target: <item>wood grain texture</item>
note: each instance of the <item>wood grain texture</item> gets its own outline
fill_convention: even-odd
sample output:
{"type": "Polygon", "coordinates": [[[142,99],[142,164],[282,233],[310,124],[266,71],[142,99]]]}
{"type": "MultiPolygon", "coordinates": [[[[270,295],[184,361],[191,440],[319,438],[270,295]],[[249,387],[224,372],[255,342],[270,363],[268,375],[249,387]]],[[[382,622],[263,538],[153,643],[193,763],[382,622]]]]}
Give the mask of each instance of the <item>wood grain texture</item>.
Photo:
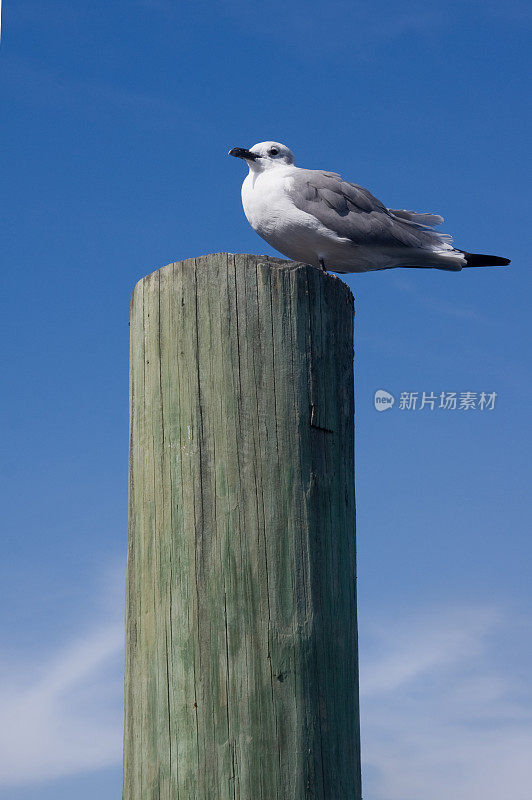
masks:
{"type": "Polygon", "coordinates": [[[361,800],[355,578],[353,368],[353,298],[345,283],[310,266],[260,256],[215,254],[166,266],[140,281],[133,292],[131,312],[130,415],[130,494],[126,613],[124,800],[361,800]]]}

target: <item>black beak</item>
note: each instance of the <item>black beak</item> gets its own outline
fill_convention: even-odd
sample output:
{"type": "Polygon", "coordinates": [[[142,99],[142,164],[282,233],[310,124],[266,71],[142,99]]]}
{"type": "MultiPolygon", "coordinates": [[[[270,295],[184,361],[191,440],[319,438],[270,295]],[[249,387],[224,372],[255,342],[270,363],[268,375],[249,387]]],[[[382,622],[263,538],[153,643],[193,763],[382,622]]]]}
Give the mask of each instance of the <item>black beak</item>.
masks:
{"type": "Polygon", "coordinates": [[[228,153],[228,155],[232,156],[246,160],[251,160],[253,161],[261,157],[253,153],[248,149],[236,147],[231,149],[228,153]]]}

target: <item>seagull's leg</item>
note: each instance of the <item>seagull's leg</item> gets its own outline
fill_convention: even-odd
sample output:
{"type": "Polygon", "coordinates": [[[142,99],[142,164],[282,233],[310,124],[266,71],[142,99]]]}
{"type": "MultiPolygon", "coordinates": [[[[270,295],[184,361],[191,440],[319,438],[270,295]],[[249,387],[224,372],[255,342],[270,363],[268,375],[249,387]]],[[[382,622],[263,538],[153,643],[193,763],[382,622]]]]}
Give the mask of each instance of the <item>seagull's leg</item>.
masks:
{"type": "Polygon", "coordinates": [[[327,273],[327,270],[325,266],[325,263],[323,258],[319,258],[319,265],[323,272],[327,273]]]}

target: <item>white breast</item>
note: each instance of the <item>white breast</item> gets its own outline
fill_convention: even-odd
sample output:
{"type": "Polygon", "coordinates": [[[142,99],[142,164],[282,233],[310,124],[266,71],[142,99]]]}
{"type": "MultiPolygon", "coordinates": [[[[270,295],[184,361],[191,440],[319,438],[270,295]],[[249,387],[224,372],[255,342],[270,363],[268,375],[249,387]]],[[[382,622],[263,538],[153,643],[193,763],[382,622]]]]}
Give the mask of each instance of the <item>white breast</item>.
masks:
{"type": "Polygon", "coordinates": [[[332,248],[338,245],[340,238],[326,228],[313,216],[297,208],[292,201],[289,192],[292,172],[297,168],[290,166],[279,166],[260,173],[249,173],[242,185],[242,201],[245,214],[253,229],[272,246],[290,258],[308,263],[317,264],[319,258],[329,258],[332,248]]]}
{"type": "Polygon", "coordinates": [[[289,180],[290,167],[279,167],[259,173],[250,172],[243,182],[242,189],[242,199],[244,211],[251,226],[261,235],[273,232],[286,224],[287,218],[295,215],[298,210],[291,201],[286,192],[286,181],[289,180]]]}

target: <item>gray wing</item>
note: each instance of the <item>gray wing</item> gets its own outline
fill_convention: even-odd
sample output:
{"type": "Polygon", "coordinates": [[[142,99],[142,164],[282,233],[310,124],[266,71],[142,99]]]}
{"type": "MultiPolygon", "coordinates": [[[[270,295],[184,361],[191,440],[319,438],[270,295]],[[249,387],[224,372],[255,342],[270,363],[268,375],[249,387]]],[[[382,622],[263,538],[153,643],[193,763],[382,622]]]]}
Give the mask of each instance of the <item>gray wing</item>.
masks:
{"type": "Polygon", "coordinates": [[[341,237],[347,238],[356,244],[373,245],[383,247],[424,247],[437,245],[450,241],[450,237],[439,233],[414,217],[432,218],[436,215],[418,215],[414,212],[397,212],[389,210],[365,188],[343,180],[339,174],[314,170],[298,169],[291,177],[293,181],[289,193],[296,207],[316,217],[321,223],[341,237]]]}
{"type": "Polygon", "coordinates": [[[416,212],[402,209],[398,210],[388,209],[393,216],[417,223],[426,226],[436,226],[441,224],[444,222],[444,218],[440,215],[424,212],[416,212]]]}

